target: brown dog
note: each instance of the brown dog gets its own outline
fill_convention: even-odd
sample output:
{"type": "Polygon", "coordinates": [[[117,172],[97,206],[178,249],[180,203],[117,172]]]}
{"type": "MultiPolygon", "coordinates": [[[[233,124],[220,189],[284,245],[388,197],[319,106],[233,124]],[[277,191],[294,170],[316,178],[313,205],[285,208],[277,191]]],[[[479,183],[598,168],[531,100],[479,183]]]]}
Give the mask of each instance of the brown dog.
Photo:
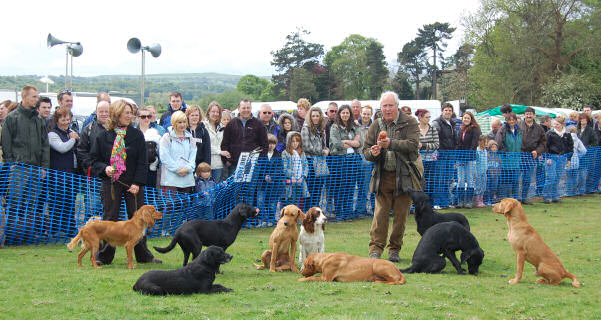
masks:
{"type": "Polygon", "coordinates": [[[162,213],[156,211],[155,207],[151,205],[144,205],[134,213],[133,217],[126,221],[89,221],[81,228],[76,237],[73,238],[67,246],[71,252],[81,239],[82,245],[82,249],[78,255],[78,265],[82,267],[82,257],[89,251],[91,251],[90,259],[94,268],[100,268],[96,262],[95,257],[99,247],[99,241],[103,240],[114,246],[123,246],[126,248],[128,268],[132,269],[136,267],[133,263],[133,248],[142,238],[146,233],[146,228],[154,226],[155,220],[162,218],[162,213]]]}
{"type": "Polygon", "coordinates": [[[281,209],[280,218],[275,228],[270,237],[269,242],[270,250],[264,251],[261,257],[262,265],[254,264],[257,269],[269,268],[269,272],[288,270],[299,273],[294,260],[296,253],[296,244],[299,234],[297,226],[297,221],[304,219],[304,214],[296,205],[289,205],[281,209]]]}
{"type": "Polygon", "coordinates": [[[334,281],[347,282],[366,281],[398,285],[403,285],[406,281],[404,276],[396,266],[392,262],[385,260],[370,258],[365,258],[344,253],[315,253],[308,256],[305,260],[303,266],[302,275],[306,277],[297,280],[301,282],[308,281],[334,281]],[[312,276],[317,273],[322,273],[322,276],[312,276]]]}
{"type": "Polygon", "coordinates": [[[543,242],[542,238],[539,234],[528,222],[522,206],[517,199],[510,198],[506,198],[493,206],[493,212],[502,214],[506,217],[509,230],[507,238],[515,252],[517,261],[517,272],[514,279],[509,280],[509,284],[516,284],[521,280],[523,272],[524,262],[527,261],[536,268],[535,275],[544,277],[537,279],[536,283],[543,283],[557,285],[566,277],[572,279],[572,285],[580,288],[580,284],[576,277],[567,271],[557,257],[547,245],[543,242]]]}

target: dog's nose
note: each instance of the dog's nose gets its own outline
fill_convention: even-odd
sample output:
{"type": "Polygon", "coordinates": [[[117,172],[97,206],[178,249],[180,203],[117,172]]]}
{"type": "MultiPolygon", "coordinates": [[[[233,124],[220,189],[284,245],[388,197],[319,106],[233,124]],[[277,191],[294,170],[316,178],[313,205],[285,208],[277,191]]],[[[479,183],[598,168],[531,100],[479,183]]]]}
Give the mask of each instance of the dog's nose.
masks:
{"type": "Polygon", "coordinates": [[[286,220],[284,223],[285,226],[288,226],[288,222],[286,220]]]}

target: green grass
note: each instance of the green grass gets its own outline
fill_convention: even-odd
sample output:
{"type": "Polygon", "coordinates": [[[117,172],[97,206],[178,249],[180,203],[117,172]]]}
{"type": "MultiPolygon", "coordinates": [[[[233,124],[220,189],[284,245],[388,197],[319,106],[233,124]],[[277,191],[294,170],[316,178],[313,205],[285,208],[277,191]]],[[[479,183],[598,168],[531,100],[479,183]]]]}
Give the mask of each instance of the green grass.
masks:
{"type": "MultiPolygon", "coordinates": [[[[526,206],[528,219],[570,272],[576,275],[582,284],[581,288],[572,288],[567,278],[558,287],[535,284],[534,268],[527,263],[522,281],[515,286],[506,282],[515,274],[515,254],[506,240],[507,226],[504,217],[493,213],[490,208],[465,210],[454,210],[464,213],[469,219],[473,232],[486,254],[478,276],[457,275],[449,262],[441,275],[408,274],[406,285],[394,286],[364,282],[356,283],[300,283],[296,281],[300,276],[289,272],[273,274],[265,270],[255,270],[252,264],[268,246],[268,238],[272,228],[243,230],[228,251],[235,259],[222,267],[223,275],[217,275],[216,282],[236,291],[224,294],[157,297],[143,296],[133,291],[132,286],[141,274],[151,269],[173,269],[181,266],[183,256],[179,247],[167,254],[155,254],[165,262],[161,265],[139,264],[136,270],[127,270],[124,249],[118,248],[114,264],[98,270],[92,269],[87,255],[82,268],[76,266],[76,252],[71,253],[62,245],[8,247],[0,250],[0,319],[155,319],[173,318],[250,319],[313,319],[317,318],[338,319],[441,319],[445,318],[474,319],[585,319],[598,318],[601,312],[598,284],[601,280],[599,274],[601,241],[599,236],[601,195],[563,199],[561,204],[526,206]]],[[[371,218],[354,221],[328,224],[326,230],[326,252],[342,251],[367,257],[371,218]]],[[[407,268],[419,239],[414,220],[409,218],[399,267],[407,268]]],[[[149,245],[166,245],[171,238],[151,239],[149,245]]]]}

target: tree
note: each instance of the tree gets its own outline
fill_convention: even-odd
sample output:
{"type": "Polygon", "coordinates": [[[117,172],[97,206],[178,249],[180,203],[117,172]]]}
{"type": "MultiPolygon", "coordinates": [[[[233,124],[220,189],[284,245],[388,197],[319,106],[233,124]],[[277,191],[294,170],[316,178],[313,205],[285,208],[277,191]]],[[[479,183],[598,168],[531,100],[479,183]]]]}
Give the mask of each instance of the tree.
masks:
{"type": "Polygon", "coordinates": [[[400,100],[411,100],[415,99],[415,95],[409,81],[409,74],[405,73],[400,67],[391,82],[392,90],[398,93],[400,100]]]}
{"type": "Polygon", "coordinates": [[[323,45],[315,43],[311,43],[304,40],[303,37],[311,33],[305,29],[297,28],[297,30],[285,37],[287,40],[283,48],[271,53],[273,57],[272,64],[280,74],[272,75],[272,81],[277,85],[278,89],[283,88],[288,92],[293,70],[308,64],[311,66],[318,63],[324,52],[323,45]]]}
{"type": "Polygon", "coordinates": [[[447,45],[445,41],[452,38],[452,33],[457,29],[450,27],[450,23],[444,23],[436,22],[434,23],[425,25],[418,30],[418,36],[415,40],[419,45],[432,50],[433,64],[432,81],[433,95],[433,99],[437,99],[437,94],[436,90],[437,82],[437,57],[443,59],[442,53],[445,51],[447,45]]]}
{"type": "Polygon", "coordinates": [[[347,99],[368,99],[373,96],[377,96],[384,84],[379,84],[380,78],[378,75],[383,73],[386,68],[386,65],[379,55],[382,45],[372,38],[367,38],[357,34],[352,34],[343,40],[341,44],[333,47],[331,51],[326,54],[325,61],[326,66],[339,82],[342,98],[347,99]],[[368,67],[368,47],[372,46],[370,57],[370,67],[368,67]]]}
{"type": "Polygon", "coordinates": [[[258,99],[261,95],[270,82],[268,80],[260,78],[256,76],[252,75],[246,75],[241,77],[237,84],[236,89],[240,92],[245,93],[249,95],[254,99],[258,99]]]}
{"type": "Polygon", "coordinates": [[[378,41],[371,41],[366,48],[366,53],[367,83],[367,94],[370,99],[377,99],[383,91],[383,89],[388,80],[388,70],[386,66],[387,65],[383,51],[383,47],[378,41]]]}
{"type": "MultiPolygon", "coordinates": [[[[397,56],[397,60],[400,64],[400,69],[411,76],[409,78],[416,87],[416,93],[420,93],[420,85],[423,73],[426,68],[427,56],[423,46],[415,40],[405,44],[397,56]]],[[[419,100],[419,95],[416,96],[419,100]]]]}
{"type": "Polygon", "coordinates": [[[301,98],[306,98],[312,101],[316,101],[317,95],[317,91],[315,86],[313,82],[313,76],[310,72],[303,68],[300,67],[293,70],[289,88],[289,98],[294,101],[296,101],[301,98]]]}
{"type": "Polygon", "coordinates": [[[445,68],[445,72],[443,72],[441,79],[441,90],[443,101],[454,100],[462,100],[466,98],[469,89],[468,72],[471,67],[471,61],[473,54],[473,46],[470,44],[462,44],[458,49],[456,53],[448,59],[449,65],[445,68]]]}

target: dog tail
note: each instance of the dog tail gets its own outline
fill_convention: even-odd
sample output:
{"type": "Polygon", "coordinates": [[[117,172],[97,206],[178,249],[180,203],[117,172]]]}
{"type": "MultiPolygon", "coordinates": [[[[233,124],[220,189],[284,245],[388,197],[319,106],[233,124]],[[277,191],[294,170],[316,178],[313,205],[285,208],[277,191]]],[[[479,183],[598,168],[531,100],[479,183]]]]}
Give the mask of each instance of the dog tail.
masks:
{"type": "Polygon", "coordinates": [[[415,267],[414,269],[413,265],[405,269],[400,269],[398,270],[402,273],[414,273],[415,271],[415,267]]]}
{"type": "Polygon", "coordinates": [[[154,247],[155,250],[161,253],[166,253],[170,251],[174,248],[177,243],[177,236],[174,236],[172,239],[171,243],[166,247],[164,248],[162,248],[155,246],[154,247]]]}
{"type": "Polygon", "coordinates": [[[77,245],[80,242],[81,236],[82,231],[80,230],[76,236],[67,244],[69,251],[73,251],[73,250],[77,245]]]}
{"type": "Polygon", "coordinates": [[[567,277],[571,279],[572,281],[572,286],[575,287],[580,287],[581,285],[577,278],[572,274],[566,271],[565,277],[567,277]]]}

